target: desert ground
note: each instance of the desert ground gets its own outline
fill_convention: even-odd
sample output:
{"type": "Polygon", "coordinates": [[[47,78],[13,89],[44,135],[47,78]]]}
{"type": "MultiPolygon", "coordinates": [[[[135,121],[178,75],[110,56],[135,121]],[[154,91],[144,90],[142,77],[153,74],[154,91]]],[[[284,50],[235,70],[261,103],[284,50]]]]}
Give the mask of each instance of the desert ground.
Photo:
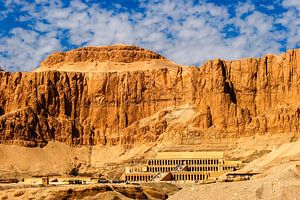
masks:
{"type": "Polygon", "coordinates": [[[124,184],[108,185],[94,184],[79,186],[69,186],[41,187],[19,184],[0,184],[0,198],[5,199],[55,199],[59,198],[80,199],[126,199],[130,198],[137,199],[163,199],[167,198],[172,199],[298,199],[300,195],[300,142],[297,137],[292,135],[289,137],[279,137],[259,136],[251,138],[240,138],[236,142],[228,141],[225,143],[217,145],[204,145],[186,146],[162,144],[154,146],[140,145],[135,148],[129,149],[119,146],[100,146],[88,147],[86,146],[74,147],[58,142],[52,142],[42,148],[29,148],[13,145],[0,145],[0,169],[1,178],[17,178],[19,179],[38,175],[43,176],[67,176],[71,169],[75,167],[79,167],[79,176],[89,175],[98,176],[102,176],[106,178],[115,179],[119,178],[124,170],[124,166],[129,164],[143,162],[144,158],[149,158],[155,154],[155,152],[163,150],[167,151],[184,149],[187,150],[215,149],[217,146],[224,149],[225,154],[228,159],[238,159],[243,161],[243,167],[239,172],[252,172],[259,173],[247,181],[229,182],[219,182],[208,184],[174,182],[170,183],[150,183],[153,185],[128,185],[124,184]],[[167,192],[161,188],[168,188],[167,192]]]}

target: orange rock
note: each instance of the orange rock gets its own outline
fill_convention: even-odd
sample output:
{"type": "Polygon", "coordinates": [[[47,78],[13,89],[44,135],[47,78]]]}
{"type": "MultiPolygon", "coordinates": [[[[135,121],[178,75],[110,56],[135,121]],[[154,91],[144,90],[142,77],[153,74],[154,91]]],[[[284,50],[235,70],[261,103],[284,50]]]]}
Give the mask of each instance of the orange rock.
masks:
{"type": "Polygon", "coordinates": [[[233,61],[223,61],[218,59],[206,62],[202,67],[185,67],[174,64],[156,53],[133,46],[119,46],[108,47],[87,47],[74,50],[64,53],[55,53],[47,58],[36,72],[0,73],[0,142],[8,144],[12,143],[28,146],[44,145],[51,140],[56,140],[72,145],[89,145],[102,144],[113,145],[120,144],[128,146],[142,143],[163,142],[170,142],[178,144],[194,144],[210,138],[218,140],[260,134],[287,134],[300,132],[300,107],[299,103],[300,95],[300,49],[291,50],[281,55],[268,55],[262,58],[250,58],[233,61]],[[93,68],[96,63],[111,62],[119,64],[112,68],[92,70],[87,69],[90,62],[93,68]],[[71,65],[80,67],[83,62],[86,70],[72,71],[71,65]],[[156,60],[163,61],[155,66],[156,60]]]}

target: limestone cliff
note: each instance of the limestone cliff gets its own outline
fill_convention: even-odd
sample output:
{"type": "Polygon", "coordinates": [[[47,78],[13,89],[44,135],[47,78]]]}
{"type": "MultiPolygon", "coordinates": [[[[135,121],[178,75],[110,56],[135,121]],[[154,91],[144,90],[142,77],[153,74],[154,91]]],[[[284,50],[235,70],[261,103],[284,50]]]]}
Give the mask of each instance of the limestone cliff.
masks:
{"type": "Polygon", "coordinates": [[[15,143],[27,146],[45,145],[49,140],[56,140],[72,145],[93,145],[97,144],[112,145],[120,144],[128,146],[141,143],[166,142],[181,144],[190,144],[199,143],[208,138],[219,140],[259,134],[300,134],[300,118],[300,50],[291,50],[281,55],[268,55],[258,59],[250,58],[233,61],[223,61],[218,59],[206,62],[202,67],[187,67],[176,65],[156,53],[137,47],[120,45],[111,47],[86,47],[64,53],[56,53],[47,58],[35,72],[0,72],[0,137],[1,143],[15,143]],[[94,66],[94,70],[88,70],[89,62],[94,66]],[[113,67],[105,65],[102,63],[114,63],[113,67]],[[75,72],[71,66],[82,69],[75,72]]]}

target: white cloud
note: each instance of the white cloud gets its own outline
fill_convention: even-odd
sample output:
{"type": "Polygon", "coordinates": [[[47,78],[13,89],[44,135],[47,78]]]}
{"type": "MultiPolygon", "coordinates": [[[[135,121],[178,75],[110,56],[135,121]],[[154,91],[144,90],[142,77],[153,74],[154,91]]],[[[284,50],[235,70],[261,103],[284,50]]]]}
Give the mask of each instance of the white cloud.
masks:
{"type": "Polygon", "coordinates": [[[61,49],[60,42],[56,39],[54,34],[48,33],[42,36],[38,32],[22,29],[24,28],[15,28],[10,31],[10,37],[5,37],[0,39],[0,52],[6,56],[1,58],[1,66],[8,69],[13,70],[24,70],[26,71],[31,70],[36,67],[40,60],[40,59],[45,57],[45,55],[52,51],[61,49]]]}
{"type": "Polygon", "coordinates": [[[105,9],[96,4],[88,5],[80,0],[72,1],[68,7],[57,1],[36,0],[36,4],[30,4],[26,1],[9,0],[6,5],[13,11],[15,5],[19,5],[25,13],[19,19],[25,22],[29,20],[31,31],[24,28],[13,28],[8,36],[0,38],[0,55],[6,55],[1,57],[1,65],[18,67],[23,70],[30,70],[37,66],[41,59],[51,52],[68,48],[62,46],[62,42],[77,46],[88,45],[109,45],[115,43],[126,43],[139,45],[159,52],[177,63],[193,65],[199,64],[208,59],[219,57],[225,59],[233,59],[248,56],[260,56],[266,53],[278,53],[282,47],[281,40],[285,39],[285,34],[288,34],[288,47],[292,47],[299,42],[299,13],[296,9],[299,1],[284,0],[282,5],[288,9],[280,19],[261,13],[249,0],[245,3],[239,3],[233,11],[224,6],[203,2],[196,4],[189,0],[161,0],[141,1],[142,12],[122,12],[118,13],[113,10],[105,9]],[[275,27],[276,22],[287,28],[286,32],[280,31],[275,27]],[[228,37],[227,30],[235,30],[235,34],[228,37]]]}
{"type": "Polygon", "coordinates": [[[283,6],[288,7],[294,7],[298,9],[299,11],[300,9],[300,1],[298,0],[283,0],[283,6]]]}
{"type": "Polygon", "coordinates": [[[295,48],[296,45],[300,46],[300,1],[296,0],[283,0],[283,6],[288,9],[286,13],[284,13],[282,18],[280,19],[278,19],[278,23],[281,23],[287,30],[286,34],[287,44],[287,48],[295,48]]]}
{"type": "Polygon", "coordinates": [[[246,14],[248,14],[253,11],[255,10],[255,6],[250,2],[248,1],[245,3],[239,3],[238,6],[237,6],[235,11],[237,16],[240,17],[246,14]]]}

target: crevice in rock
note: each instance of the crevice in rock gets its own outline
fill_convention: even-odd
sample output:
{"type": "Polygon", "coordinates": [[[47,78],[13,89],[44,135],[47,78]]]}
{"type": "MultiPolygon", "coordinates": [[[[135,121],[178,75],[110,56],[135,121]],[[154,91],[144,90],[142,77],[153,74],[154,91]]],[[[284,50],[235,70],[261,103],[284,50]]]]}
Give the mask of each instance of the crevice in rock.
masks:
{"type": "Polygon", "coordinates": [[[0,108],[0,116],[4,115],[5,113],[3,108],[1,106],[0,108]]]}
{"type": "Polygon", "coordinates": [[[229,94],[231,102],[233,102],[235,105],[237,102],[236,95],[233,84],[230,82],[226,81],[224,85],[224,92],[228,94],[229,94]]]}

